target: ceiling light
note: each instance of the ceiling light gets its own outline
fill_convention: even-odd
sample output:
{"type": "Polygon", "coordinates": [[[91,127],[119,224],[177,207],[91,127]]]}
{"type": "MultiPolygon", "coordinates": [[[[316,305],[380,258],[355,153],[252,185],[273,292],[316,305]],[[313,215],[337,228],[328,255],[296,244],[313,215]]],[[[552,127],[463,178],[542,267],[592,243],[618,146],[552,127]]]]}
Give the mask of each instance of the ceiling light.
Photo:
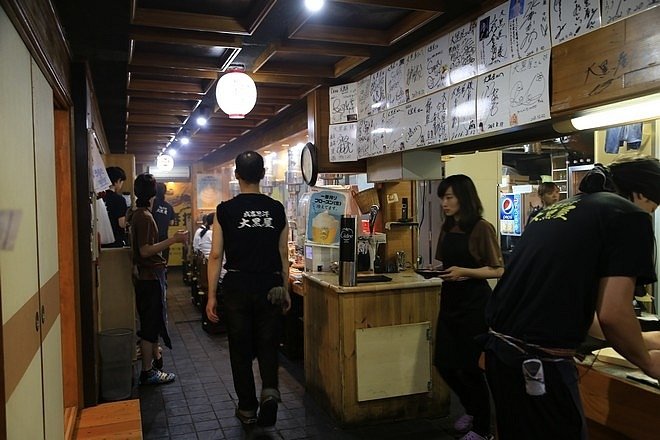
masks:
{"type": "Polygon", "coordinates": [[[233,65],[228,68],[226,73],[219,79],[216,88],[216,98],[219,106],[222,111],[227,114],[230,119],[243,119],[247,113],[251,111],[256,103],[257,93],[256,87],[254,81],[246,74],[244,66],[233,65]]]}
{"type": "Polygon", "coordinates": [[[183,129],[185,130],[182,130],[182,134],[179,138],[179,143],[180,141],[181,145],[188,145],[190,141],[189,135],[187,130],[183,129]]]}
{"type": "Polygon", "coordinates": [[[175,157],[177,153],[177,149],[170,147],[166,154],[172,157],[175,157]]]}
{"type": "Polygon", "coordinates": [[[209,117],[209,111],[208,107],[201,107],[201,108],[197,117],[196,120],[197,125],[201,126],[205,126],[207,124],[209,117]]]}
{"type": "Polygon", "coordinates": [[[575,129],[582,130],[612,126],[624,125],[629,123],[660,118],[660,93],[602,106],[582,112],[580,116],[571,119],[571,123],[575,129]]]}
{"type": "Polygon", "coordinates": [[[305,0],[305,5],[309,11],[313,12],[317,12],[318,11],[322,8],[324,4],[324,0],[305,0]]]}

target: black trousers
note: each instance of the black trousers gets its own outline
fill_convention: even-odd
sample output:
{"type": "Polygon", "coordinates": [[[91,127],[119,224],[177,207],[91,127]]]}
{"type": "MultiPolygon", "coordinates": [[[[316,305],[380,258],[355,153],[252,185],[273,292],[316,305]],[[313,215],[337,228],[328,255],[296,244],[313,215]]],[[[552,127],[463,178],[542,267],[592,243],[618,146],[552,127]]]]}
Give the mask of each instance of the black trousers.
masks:
{"type": "Polygon", "coordinates": [[[586,429],[579,395],[577,370],[574,364],[568,361],[554,362],[543,362],[546,394],[541,396],[531,396],[526,393],[521,362],[513,366],[500,360],[494,352],[486,351],[486,373],[495,404],[498,438],[500,440],[520,439],[579,440],[587,438],[586,429]]]}
{"type": "Polygon", "coordinates": [[[490,433],[490,398],[487,383],[484,374],[478,366],[474,366],[460,369],[438,368],[439,373],[458,397],[467,414],[473,416],[473,425],[472,430],[477,433],[484,436],[490,433]]]}

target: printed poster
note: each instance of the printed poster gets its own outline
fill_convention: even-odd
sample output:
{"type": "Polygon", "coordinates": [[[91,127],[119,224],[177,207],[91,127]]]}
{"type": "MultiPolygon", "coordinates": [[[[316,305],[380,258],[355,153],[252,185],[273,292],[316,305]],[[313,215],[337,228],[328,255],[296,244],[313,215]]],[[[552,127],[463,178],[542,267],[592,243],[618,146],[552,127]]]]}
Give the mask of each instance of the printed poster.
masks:
{"type": "Polygon", "coordinates": [[[220,175],[212,174],[197,174],[197,210],[214,210],[221,200],[221,180],[220,175]]]}
{"type": "Polygon", "coordinates": [[[503,194],[500,196],[499,207],[499,211],[500,231],[501,235],[516,236],[520,236],[522,233],[522,221],[521,198],[521,194],[503,194]]]}
{"type": "Polygon", "coordinates": [[[344,193],[330,190],[324,190],[311,193],[309,204],[308,220],[306,232],[308,240],[321,244],[336,244],[339,240],[340,220],[345,211],[347,204],[346,196],[344,193]]]}

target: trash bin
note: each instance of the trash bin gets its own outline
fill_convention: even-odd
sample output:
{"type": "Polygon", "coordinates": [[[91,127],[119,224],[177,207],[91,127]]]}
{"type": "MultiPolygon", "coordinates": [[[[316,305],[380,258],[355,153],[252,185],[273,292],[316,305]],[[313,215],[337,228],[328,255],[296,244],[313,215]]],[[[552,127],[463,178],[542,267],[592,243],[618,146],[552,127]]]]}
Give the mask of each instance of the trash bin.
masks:
{"type": "Polygon", "coordinates": [[[126,399],[130,397],[132,390],[133,370],[132,361],[134,349],[133,332],[131,329],[121,328],[103,330],[99,334],[99,341],[101,361],[101,395],[104,400],[111,401],[126,399]]]}

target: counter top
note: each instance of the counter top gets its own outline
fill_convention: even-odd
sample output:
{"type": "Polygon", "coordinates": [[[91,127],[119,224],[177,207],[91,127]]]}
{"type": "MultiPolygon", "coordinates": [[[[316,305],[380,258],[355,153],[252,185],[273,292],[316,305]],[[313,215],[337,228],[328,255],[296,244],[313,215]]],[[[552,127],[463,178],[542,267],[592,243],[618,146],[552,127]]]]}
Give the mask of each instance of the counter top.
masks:
{"type": "MultiPolygon", "coordinates": [[[[311,281],[330,288],[339,293],[351,293],[372,292],[416,288],[440,287],[442,283],[441,278],[434,278],[426,279],[420,275],[411,270],[402,272],[381,274],[392,278],[392,281],[382,282],[376,282],[358,283],[358,285],[351,287],[339,286],[338,275],[330,272],[305,272],[301,275],[311,281]]],[[[359,273],[358,276],[363,275],[375,275],[371,273],[359,273]]]]}

